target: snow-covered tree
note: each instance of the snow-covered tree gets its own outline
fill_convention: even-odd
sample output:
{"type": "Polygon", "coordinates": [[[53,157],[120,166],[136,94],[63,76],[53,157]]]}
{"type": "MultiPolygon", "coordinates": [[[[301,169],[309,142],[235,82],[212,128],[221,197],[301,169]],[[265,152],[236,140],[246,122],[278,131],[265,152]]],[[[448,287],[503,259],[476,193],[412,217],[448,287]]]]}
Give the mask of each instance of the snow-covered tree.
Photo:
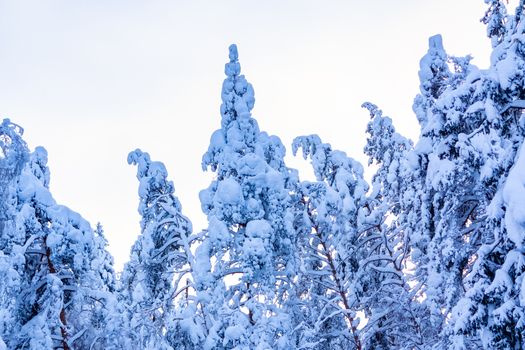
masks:
{"type": "Polygon", "coordinates": [[[231,45],[229,51],[230,60],[225,67],[226,78],[222,86],[221,128],[213,133],[208,151],[203,157],[203,169],[209,168],[216,172],[216,178],[209,187],[200,193],[202,207],[208,218],[209,226],[202,243],[197,249],[196,255],[200,261],[196,279],[199,283],[197,297],[205,301],[207,334],[205,348],[265,349],[272,348],[290,348],[288,333],[289,323],[282,307],[290,292],[290,284],[295,268],[293,218],[289,209],[289,184],[294,181],[294,175],[284,164],[285,149],[278,138],[259,131],[258,123],[250,116],[255,101],[253,88],[241,74],[236,45],[231,45]]]}
{"type": "Polygon", "coordinates": [[[94,232],[94,258],[91,262],[91,269],[97,273],[100,280],[102,292],[99,297],[100,303],[95,304],[92,311],[91,320],[94,327],[102,329],[98,337],[95,342],[100,349],[125,349],[130,347],[129,339],[126,335],[126,325],[123,310],[123,305],[119,304],[118,300],[117,285],[118,282],[116,276],[113,258],[107,249],[108,243],[102,225],[97,222],[94,232]]]}
{"type": "Polygon", "coordinates": [[[305,158],[310,157],[318,182],[302,182],[302,205],[299,212],[299,237],[304,238],[300,244],[302,265],[301,274],[305,274],[303,293],[305,301],[304,313],[308,314],[303,327],[303,347],[320,348],[351,348],[380,349],[403,348],[409,349],[422,345],[423,326],[418,318],[419,304],[415,302],[416,292],[411,288],[405,275],[408,246],[408,239],[395,218],[400,215],[402,195],[411,178],[406,156],[412,147],[410,142],[395,132],[390,119],[382,116],[381,111],[371,104],[365,104],[373,116],[368,128],[370,136],[365,150],[371,161],[378,163],[378,170],[374,177],[372,193],[368,193],[369,186],[364,179],[362,166],[342,152],[332,150],[329,144],[323,144],[316,135],[296,138],[294,142],[294,154],[301,147],[305,158]],[[361,320],[365,327],[359,327],[357,312],[362,312],[366,318],[361,320]]]}
{"type": "MultiPolygon", "coordinates": [[[[510,169],[517,158],[517,152],[523,141],[523,129],[521,115],[524,78],[523,27],[520,9],[514,17],[508,16],[501,2],[491,2],[487,16],[491,16],[489,34],[493,39],[494,48],[489,69],[481,70],[470,64],[468,59],[447,59],[456,66],[438,95],[429,98],[428,86],[432,84],[432,75],[421,74],[421,93],[416,99],[414,107],[422,128],[421,137],[415,148],[414,169],[421,181],[414,186],[421,200],[419,221],[410,219],[404,223],[411,232],[411,256],[417,267],[419,281],[423,283],[424,303],[428,308],[432,325],[441,332],[436,347],[473,348],[517,348],[523,345],[523,307],[519,300],[522,269],[522,256],[505,219],[513,209],[503,195],[510,169]],[[495,29],[498,22],[501,29],[495,29]]],[[[421,72],[428,71],[433,61],[428,59],[430,52],[421,62],[421,72]]],[[[446,57],[445,51],[439,56],[446,57]]]]}
{"type": "Polygon", "coordinates": [[[8,348],[26,349],[83,348],[102,349],[105,321],[93,322],[98,310],[106,308],[106,301],[111,295],[101,278],[101,273],[90,264],[98,259],[93,232],[88,223],[79,215],[66,207],[56,204],[49,191],[49,171],[47,167],[47,152],[42,147],[37,147],[21,172],[15,179],[14,190],[9,196],[8,205],[11,218],[2,235],[5,247],[10,247],[11,264],[3,264],[2,268],[3,272],[7,270],[11,281],[17,279],[19,284],[17,299],[10,299],[10,303],[14,303],[13,326],[12,332],[3,339],[8,348]]]}
{"type": "Polygon", "coordinates": [[[359,271],[360,261],[365,259],[364,250],[359,248],[360,232],[360,212],[365,204],[368,185],[363,178],[363,166],[347,156],[344,152],[332,150],[329,144],[323,144],[317,135],[297,137],[292,145],[295,154],[301,147],[304,158],[310,157],[318,182],[303,182],[301,190],[303,207],[299,215],[299,231],[301,246],[301,272],[305,277],[303,283],[308,283],[308,288],[304,288],[305,312],[309,312],[309,318],[305,319],[302,342],[299,348],[328,349],[362,349],[362,341],[358,330],[359,320],[356,315],[362,306],[360,299],[363,287],[355,284],[359,271]]]}
{"type": "Polygon", "coordinates": [[[13,218],[15,214],[15,209],[16,181],[27,161],[29,152],[26,144],[22,138],[23,130],[20,126],[14,124],[8,119],[4,119],[0,126],[0,249],[5,253],[10,254],[13,244],[18,243],[22,243],[21,239],[12,236],[13,232],[12,228],[6,227],[13,224],[13,218]]]}
{"type": "Polygon", "coordinates": [[[166,167],[161,162],[151,161],[149,154],[137,149],[128,155],[128,163],[137,165],[137,178],[140,182],[139,191],[140,202],[138,210],[141,216],[141,233],[132,248],[130,261],[125,267],[122,278],[122,290],[128,310],[129,333],[133,344],[143,349],[172,349],[166,337],[174,311],[175,302],[181,288],[187,288],[186,283],[187,274],[191,272],[188,268],[188,254],[191,254],[188,239],[192,229],[190,221],[181,214],[181,206],[174,194],[174,184],[167,179],[166,167]]]}
{"type": "MultiPolygon", "coordinates": [[[[459,123],[462,113],[460,101],[445,101],[440,99],[461,83],[469,71],[475,68],[468,66],[469,58],[451,60],[443,49],[441,37],[435,36],[429,39],[429,52],[421,59],[419,76],[421,94],[416,97],[414,104],[414,110],[421,126],[421,137],[414,150],[404,154],[404,171],[399,175],[391,174],[387,175],[385,183],[392,182],[402,185],[401,192],[393,197],[385,193],[390,203],[398,202],[398,209],[392,208],[400,213],[392,223],[399,226],[399,232],[410,241],[410,262],[416,265],[415,277],[416,291],[424,301],[423,305],[428,310],[426,315],[419,315],[419,319],[430,319],[431,326],[421,330],[424,340],[431,344],[436,341],[448,314],[462,294],[461,279],[472,250],[468,244],[464,244],[461,234],[467,224],[476,214],[473,199],[475,177],[458,155],[454,147],[458,129],[470,127],[459,123]],[[449,103],[448,111],[443,111],[443,102],[449,103]],[[448,69],[455,63],[455,71],[448,69]]],[[[403,165],[397,162],[390,165],[398,168],[403,165]]]]}
{"type": "Polygon", "coordinates": [[[429,49],[426,55],[420,61],[419,80],[420,78],[420,94],[415,99],[413,109],[422,128],[422,133],[427,132],[427,128],[432,128],[434,125],[428,121],[429,113],[436,100],[447,86],[451,76],[450,69],[448,63],[448,56],[444,50],[441,35],[435,35],[429,39],[429,49]]]}
{"type": "Polygon", "coordinates": [[[23,129],[12,123],[5,118],[0,126],[0,278],[1,282],[0,287],[0,349],[7,349],[5,342],[18,330],[16,315],[16,301],[21,288],[19,272],[17,268],[23,260],[19,254],[16,245],[24,242],[22,237],[16,237],[13,218],[16,214],[15,202],[16,190],[16,181],[27,160],[29,152],[25,143],[22,138],[23,129]]]}
{"type": "Polygon", "coordinates": [[[523,222],[517,211],[521,205],[518,199],[522,191],[518,178],[524,174],[520,171],[522,159],[520,152],[524,140],[523,119],[525,71],[523,2],[521,0],[514,15],[507,15],[503,4],[492,2],[486,16],[497,17],[487,23],[489,35],[493,31],[490,26],[497,22],[502,29],[498,31],[498,41],[491,35],[494,48],[491,57],[491,64],[488,70],[480,72],[477,77],[466,82],[462,90],[472,90],[470,96],[464,93],[459,96],[466,101],[467,115],[477,114],[479,122],[473,125],[470,134],[460,136],[458,144],[462,153],[470,158],[470,166],[479,174],[478,189],[481,198],[478,202],[482,215],[469,223],[479,242],[470,262],[471,267],[465,275],[465,295],[457,304],[452,313],[449,332],[454,334],[455,346],[459,348],[469,348],[476,341],[485,348],[506,349],[516,349],[525,345],[525,303],[523,299],[523,275],[525,268],[522,240],[523,222]]]}
{"type": "Polygon", "coordinates": [[[487,25],[487,35],[491,40],[492,47],[496,47],[497,45],[501,43],[508,31],[507,25],[509,18],[507,15],[507,10],[505,5],[502,0],[485,0],[485,3],[489,5],[489,7],[481,21],[487,25]]]}
{"type": "Polygon", "coordinates": [[[360,283],[368,283],[370,292],[366,297],[366,312],[368,321],[364,329],[365,348],[402,349],[420,348],[433,332],[424,308],[417,300],[420,296],[420,285],[414,275],[409,263],[410,243],[410,230],[406,223],[420,216],[419,201],[414,195],[418,191],[416,178],[418,174],[415,170],[417,163],[411,142],[396,132],[391,119],[382,115],[382,111],[369,102],[362,105],[369,110],[371,119],[367,127],[368,136],[365,153],[369,158],[369,165],[375,164],[377,169],[372,179],[372,190],[368,197],[363,222],[366,230],[370,231],[366,239],[369,243],[369,256],[362,265],[363,269],[362,274],[366,279],[360,283]]]}
{"type": "Polygon", "coordinates": [[[92,269],[99,272],[102,280],[108,291],[113,292],[116,290],[116,279],[114,267],[114,260],[110,253],[107,250],[108,242],[105,236],[103,228],[101,223],[97,223],[94,232],[95,248],[96,254],[95,252],[96,259],[91,262],[92,269]]]}
{"type": "Polygon", "coordinates": [[[201,166],[216,175],[208,188],[200,192],[201,206],[208,219],[207,229],[193,234],[190,220],[184,216],[164,165],[138,149],[130,153],[127,161],[137,167],[141,233],[132,248],[130,260],[117,280],[101,224],[94,229],[77,213],[55,202],[49,189],[50,177],[45,148],[37,147],[31,154],[22,138],[23,129],[5,118],[0,127],[0,349],[188,349],[317,349],[525,349],[525,53],[525,0],[521,0],[512,14],[503,0],[484,0],[488,7],[483,20],[492,44],[491,65],[485,70],[472,65],[470,56],[454,57],[447,55],[440,35],[430,37],[428,50],[419,63],[420,92],[412,105],[421,129],[416,145],[396,132],[391,120],[370,102],[363,105],[371,114],[365,153],[375,171],[370,189],[359,163],[312,135],[295,138],[292,151],[312,160],[316,181],[299,182],[297,173],[284,164],[285,149],[278,138],[261,131],[251,113],[255,102],[253,88],[241,73],[236,45],[230,46],[221,95],[221,128],[213,133],[201,166]]]}

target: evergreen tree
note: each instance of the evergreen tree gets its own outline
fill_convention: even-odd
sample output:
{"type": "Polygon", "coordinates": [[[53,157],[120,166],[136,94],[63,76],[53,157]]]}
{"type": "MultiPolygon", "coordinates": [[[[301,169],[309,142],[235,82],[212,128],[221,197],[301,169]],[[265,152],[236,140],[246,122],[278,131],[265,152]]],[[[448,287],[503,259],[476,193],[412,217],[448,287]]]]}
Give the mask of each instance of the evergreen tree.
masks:
{"type": "Polygon", "coordinates": [[[23,261],[23,257],[19,253],[18,244],[23,243],[23,238],[16,236],[13,217],[17,214],[13,203],[16,197],[16,181],[26,162],[29,152],[25,143],[22,138],[23,129],[12,123],[5,118],[0,126],[0,278],[1,282],[0,287],[0,349],[7,349],[6,343],[13,333],[17,332],[19,326],[16,319],[17,311],[16,301],[21,287],[21,279],[18,268],[23,261]]]}
{"type": "Polygon", "coordinates": [[[50,176],[45,148],[37,147],[31,154],[22,138],[23,129],[5,118],[0,127],[0,349],[240,349],[520,349],[525,347],[525,127],[525,2],[521,0],[515,12],[511,14],[502,0],[484,0],[488,7],[483,20],[493,47],[489,69],[481,70],[471,64],[471,57],[451,57],[444,50],[441,35],[430,37],[428,51],[419,63],[420,92],[412,105],[421,129],[416,145],[396,132],[391,120],[370,102],[363,105],[371,114],[365,153],[376,169],[370,189],[359,163],[312,135],[295,138],[292,151],[310,159],[317,180],[299,182],[297,173],[284,164],[285,149],[278,138],[261,131],[251,113],[255,102],[253,88],[241,74],[236,45],[230,46],[221,95],[221,128],[213,133],[201,166],[216,173],[211,185],[200,193],[201,206],[208,219],[207,229],[193,234],[190,220],[184,216],[164,165],[138,149],[129,154],[128,163],[138,166],[140,231],[121,278],[117,280],[101,224],[94,229],[77,213],[55,202],[49,190],[50,176]]]}
{"type": "Polygon", "coordinates": [[[400,218],[400,223],[405,235],[410,239],[410,261],[416,265],[416,280],[421,286],[419,293],[429,314],[425,318],[430,320],[432,331],[424,335],[429,344],[436,342],[453,307],[465,291],[462,286],[463,275],[469,267],[469,257],[473,254],[475,242],[467,238],[473,234],[467,227],[479,214],[477,194],[475,187],[476,174],[466,163],[455,147],[459,130],[469,131],[475,120],[464,120],[465,111],[462,100],[449,94],[463,83],[470,74],[475,74],[476,68],[469,65],[470,58],[449,58],[443,48],[441,38],[437,35],[429,40],[429,52],[420,61],[420,94],[415,98],[414,109],[421,126],[421,137],[414,150],[407,156],[414,174],[412,183],[406,189],[410,195],[407,203],[408,207],[400,218]],[[454,65],[454,71],[450,71],[448,67],[454,65]]]}
{"type": "Polygon", "coordinates": [[[499,0],[484,0],[489,6],[484,16],[481,20],[483,23],[487,25],[487,35],[491,40],[492,47],[496,47],[497,45],[501,43],[508,31],[507,25],[509,18],[507,15],[507,10],[505,5],[503,1],[499,0]]]}
{"type": "Polygon", "coordinates": [[[94,232],[95,247],[96,253],[95,252],[96,259],[91,262],[92,269],[100,273],[100,277],[107,290],[111,292],[115,292],[116,288],[116,278],[114,268],[114,261],[112,256],[107,250],[108,242],[105,236],[103,228],[101,223],[97,223],[94,232]]]}
{"type": "MultiPolygon", "coordinates": [[[[4,231],[6,223],[12,218],[13,213],[11,209],[13,190],[12,186],[15,180],[20,173],[27,160],[28,154],[27,146],[22,138],[23,133],[23,129],[17,125],[12,123],[9,119],[4,119],[0,126],[0,237],[5,240],[4,231]]],[[[5,242],[1,242],[1,250],[6,249],[5,242]]]]}
{"type": "MultiPolygon", "coordinates": [[[[419,231],[415,221],[405,223],[411,232],[412,257],[417,266],[419,280],[423,285],[425,299],[423,303],[428,307],[433,325],[441,332],[436,347],[468,349],[473,348],[516,348],[523,345],[522,320],[523,308],[518,301],[519,288],[509,286],[520,285],[522,269],[521,256],[516,254],[516,245],[504,220],[509,209],[502,195],[507,177],[523,139],[523,129],[520,122],[523,79],[523,55],[520,47],[523,39],[523,26],[519,17],[497,17],[507,12],[494,1],[487,16],[497,16],[489,23],[501,23],[506,29],[489,29],[495,45],[490,69],[482,71],[471,65],[468,59],[448,59],[456,68],[438,95],[429,98],[427,86],[432,85],[432,77],[428,75],[421,81],[421,94],[416,100],[414,108],[420,119],[422,130],[416,149],[419,176],[422,180],[417,185],[423,198],[420,211],[425,225],[419,231]]],[[[428,60],[423,58],[421,71],[428,70],[428,60]]],[[[521,17],[521,9],[515,15],[521,17]]]]}
{"type": "Polygon", "coordinates": [[[139,191],[140,202],[138,211],[141,215],[141,234],[131,249],[131,260],[125,267],[122,278],[123,294],[128,307],[129,331],[133,343],[144,349],[172,349],[165,335],[170,327],[170,320],[174,312],[175,299],[180,292],[176,291],[185,283],[184,277],[191,270],[181,271],[188,263],[189,244],[188,237],[192,230],[190,221],[181,214],[181,205],[175,196],[173,183],[167,179],[167,172],[163,163],[151,161],[149,155],[137,149],[129,154],[128,163],[137,165],[137,178],[140,182],[139,191]]]}
{"type": "Polygon", "coordinates": [[[409,258],[410,252],[410,226],[405,224],[420,215],[419,202],[414,195],[417,191],[417,160],[411,142],[396,132],[391,119],[382,115],[382,111],[369,102],[362,105],[370,111],[371,120],[367,127],[368,136],[365,153],[369,158],[369,165],[374,164],[378,167],[372,179],[373,185],[366,205],[365,226],[369,233],[366,238],[370,243],[370,255],[364,263],[362,275],[367,277],[368,289],[373,292],[368,293],[366,302],[368,322],[364,329],[367,348],[394,348],[411,349],[423,346],[427,338],[431,337],[433,332],[424,308],[417,300],[421,295],[421,285],[410,266],[409,258]]]}
{"type": "Polygon", "coordinates": [[[42,147],[37,147],[16,180],[15,189],[9,201],[10,211],[13,215],[8,227],[8,232],[3,233],[2,238],[6,239],[5,247],[10,247],[11,262],[10,281],[18,279],[19,286],[17,298],[10,298],[10,303],[14,303],[13,332],[3,338],[8,347],[20,349],[85,348],[100,349],[104,348],[98,340],[104,336],[103,329],[105,322],[93,323],[94,314],[106,305],[105,300],[109,298],[110,292],[105,288],[98,271],[92,270],[91,261],[97,260],[93,232],[88,223],[78,214],[63,206],[56,204],[49,191],[49,171],[47,167],[47,153],[42,147]]]}
{"type": "Polygon", "coordinates": [[[524,330],[525,314],[524,310],[522,282],[525,269],[524,256],[521,248],[521,219],[516,210],[520,205],[516,195],[522,192],[517,177],[522,177],[520,149],[524,139],[522,110],[524,95],[523,88],[525,76],[524,66],[525,58],[522,47],[524,43],[523,2],[518,7],[513,16],[507,14],[503,4],[492,2],[486,16],[493,17],[487,24],[494,48],[489,69],[476,74],[476,79],[469,79],[452,93],[464,101],[465,117],[477,122],[469,124],[469,133],[460,134],[456,146],[465,159],[466,167],[477,175],[476,193],[477,216],[468,220],[469,244],[475,243],[476,251],[469,257],[468,270],[464,271],[465,294],[452,311],[450,326],[445,329],[453,335],[454,347],[464,349],[479,344],[485,348],[504,349],[517,349],[525,344],[524,330]],[[502,29],[495,32],[490,27],[499,22],[502,29]],[[494,40],[496,32],[499,40],[494,40]]]}
{"type": "Polygon", "coordinates": [[[129,339],[126,336],[125,321],[123,317],[122,306],[118,303],[117,282],[116,274],[114,270],[114,263],[113,258],[107,250],[108,242],[105,236],[103,228],[101,224],[97,223],[94,232],[94,247],[95,251],[94,258],[91,262],[91,269],[97,273],[100,279],[102,292],[99,297],[100,302],[94,305],[91,323],[97,328],[102,329],[96,341],[101,349],[125,349],[130,347],[129,339]]]}
{"type": "Polygon", "coordinates": [[[294,154],[302,148],[304,158],[310,157],[318,182],[302,182],[301,195],[302,208],[299,214],[299,230],[302,254],[302,265],[301,274],[305,275],[304,281],[309,285],[302,293],[310,318],[305,320],[305,329],[314,337],[304,337],[305,344],[299,344],[301,348],[330,349],[362,349],[362,341],[358,330],[359,320],[355,314],[363,307],[360,300],[362,288],[356,284],[360,261],[365,258],[358,246],[361,210],[364,204],[368,185],[363,178],[363,169],[361,165],[342,152],[332,150],[329,144],[323,144],[317,135],[311,135],[295,138],[293,145],[294,154]]]}
{"type": "Polygon", "coordinates": [[[204,348],[264,349],[273,348],[290,348],[288,336],[288,317],[283,311],[282,305],[290,293],[290,280],[293,276],[295,268],[293,218],[289,209],[290,204],[289,191],[290,183],[294,181],[293,174],[285,167],[283,159],[285,150],[278,138],[259,131],[258,123],[250,116],[254,103],[254,90],[241,73],[236,45],[231,45],[229,54],[230,62],[225,65],[226,78],[222,86],[221,128],[212,135],[209,149],[203,157],[203,169],[209,168],[216,172],[216,178],[208,188],[200,193],[202,207],[208,218],[209,226],[202,243],[196,253],[200,260],[210,259],[208,263],[200,263],[198,297],[209,302],[205,304],[208,335],[204,348]]]}
{"type": "Polygon", "coordinates": [[[422,311],[415,299],[418,290],[411,288],[405,275],[408,246],[408,239],[395,218],[401,214],[403,194],[410,182],[410,171],[407,156],[412,144],[394,131],[389,118],[382,117],[381,111],[371,104],[365,104],[373,116],[368,128],[370,135],[366,149],[371,161],[377,162],[379,166],[374,178],[373,191],[368,195],[368,185],[364,179],[362,166],[341,152],[332,150],[330,145],[322,143],[316,135],[296,138],[294,142],[294,153],[302,147],[304,157],[310,157],[318,182],[302,182],[302,205],[299,212],[299,236],[305,238],[302,242],[302,273],[308,286],[302,291],[305,302],[304,312],[309,316],[305,321],[303,336],[304,347],[320,348],[367,348],[380,349],[403,348],[409,349],[423,345],[424,326],[418,317],[422,311]],[[356,316],[359,311],[365,313],[364,328],[357,327],[360,322],[356,316]]]}

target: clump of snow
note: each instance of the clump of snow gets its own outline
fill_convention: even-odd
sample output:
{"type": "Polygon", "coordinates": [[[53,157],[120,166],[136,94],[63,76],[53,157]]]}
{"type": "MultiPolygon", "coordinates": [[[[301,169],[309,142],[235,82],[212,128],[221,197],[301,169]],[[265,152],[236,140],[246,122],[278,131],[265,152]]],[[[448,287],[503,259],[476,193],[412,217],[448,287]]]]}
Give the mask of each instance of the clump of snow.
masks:
{"type": "Polygon", "coordinates": [[[234,325],[227,327],[224,333],[224,338],[223,343],[224,345],[228,344],[229,341],[234,342],[241,338],[244,334],[245,330],[243,326],[239,325],[234,325]]]}
{"type": "Polygon", "coordinates": [[[237,46],[233,43],[229,48],[229,56],[230,62],[225,64],[225,74],[230,77],[234,76],[239,75],[240,71],[240,65],[238,61],[238,55],[237,46]]]}
{"type": "Polygon", "coordinates": [[[46,241],[46,245],[51,249],[55,249],[62,241],[62,236],[55,233],[56,232],[50,232],[52,233],[48,234],[46,241]]]}
{"type": "Polygon", "coordinates": [[[437,190],[439,187],[440,183],[445,182],[450,175],[454,173],[455,167],[455,163],[448,159],[440,159],[436,154],[429,154],[429,161],[427,173],[427,178],[430,179],[433,188],[437,190]]]}
{"type": "Polygon", "coordinates": [[[440,58],[444,61],[446,60],[446,54],[444,50],[442,37],[439,33],[429,38],[429,47],[428,54],[423,57],[420,61],[420,66],[419,77],[420,81],[426,81],[431,80],[434,74],[432,70],[432,65],[434,61],[436,56],[440,58]]]}
{"type": "Polygon", "coordinates": [[[223,180],[218,183],[217,190],[215,194],[214,201],[223,204],[235,205],[239,204],[242,200],[242,191],[239,183],[232,178],[228,178],[223,180]]]}
{"type": "Polygon", "coordinates": [[[515,243],[518,249],[522,249],[525,243],[525,147],[522,145],[518,153],[516,161],[509,173],[508,177],[503,189],[503,200],[506,207],[505,218],[505,222],[509,238],[515,243]]]}

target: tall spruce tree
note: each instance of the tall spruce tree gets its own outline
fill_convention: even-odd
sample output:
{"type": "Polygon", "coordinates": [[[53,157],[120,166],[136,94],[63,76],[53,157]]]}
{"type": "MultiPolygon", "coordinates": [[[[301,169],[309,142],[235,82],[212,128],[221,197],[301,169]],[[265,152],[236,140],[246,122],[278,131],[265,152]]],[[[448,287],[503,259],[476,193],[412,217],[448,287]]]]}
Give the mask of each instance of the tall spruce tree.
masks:
{"type": "Polygon", "coordinates": [[[470,172],[475,173],[477,182],[474,187],[476,209],[466,222],[464,234],[468,234],[466,244],[475,246],[475,252],[468,257],[467,269],[463,271],[465,292],[452,311],[450,323],[445,329],[449,336],[443,339],[451,339],[454,348],[465,349],[475,346],[498,349],[517,349],[525,346],[525,308],[522,283],[525,269],[525,260],[522,248],[523,222],[518,212],[520,205],[519,195],[523,192],[519,178],[524,175],[521,169],[522,159],[520,155],[524,138],[523,119],[525,71],[524,34],[523,1],[519,1],[519,6],[513,15],[508,14],[502,2],[489,2],[489,9],[484,19],[494,47],[489,70],[471,73],[462,85],[451,91],[450,95],[462,101],[464,106],[463,122],[469,129],[459,134],[456,146],[470,172]]]}
{"type": "Polygon", "coordinates": [[[464,118],[465,106],[459,98],[455,99],[450,93],[463,83],[472,72],[478,70],[469,64],[469,58],[451,58],[444,51],[440,35],[429,39],[429,52],[421,59],[419,76],[421,93],[415,99],[414,108],[421,127],[421,136],[414,150],[409,156],[414,175],[410,191],[413,195],[409,205],[415,215],[402,215],[402,223],[411,243],[411,262],[416,265],[416,279],[421,285],[421,294],[434,332],[425,336],[429,343],[436,343],[452,309],[464,292],[462,285],[463,274],[469,267],[469,261],[474,251],[475,241],[470,239],[473,233],[468,227],[480,214],[479,199],[476,187],[476,175],[455,147],[460,131],[470,132],[474,121],[464,118]],[[448,68],[454,65],[453,72],[448,68]]]}
{"type": "Polygon", "coordinates": [[[258,123],[250,116],[255,101],[253,88],[241,74],[236,45],[231,45],[229,49],[229,61],[225,67],[226,78],[222,86],[221,128],[213,133],[208,151],[203,157],[202,167],[216,172],[216,178],[209,187],[200,193],[202,207],[208,218],[209,225],[205,237],[196,254],[203,259],[209,259],[207,265],[200,264],[200,275],[208,275],[206,279],[199,279],[198,297],[207,300],[206,306],[208,335],[204,348],[223,348],[246,349],[290,348],[288,315],[283,312],[282,305],[289,292],[288,288],[295,269],[293,218],[289,209],[289,184],[293,179],[293,175],[285,165],[283,160],[285,149],[278,138],[259,131],[258,123]]]}

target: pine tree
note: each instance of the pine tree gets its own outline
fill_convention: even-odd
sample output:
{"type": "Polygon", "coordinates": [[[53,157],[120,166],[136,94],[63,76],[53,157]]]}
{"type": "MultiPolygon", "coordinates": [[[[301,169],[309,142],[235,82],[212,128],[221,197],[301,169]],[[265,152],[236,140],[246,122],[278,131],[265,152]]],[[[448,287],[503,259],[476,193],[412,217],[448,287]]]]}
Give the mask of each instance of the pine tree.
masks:
{"type": "Polygon", "coordinates": [[[418,189],[413,187],[417,182],[417,157],[414,153],[412,143],[396,132],[391,119],[382,115],[382,111],[369,102],[362,105],[370,112],[371,120],[367,127],[368,136],[365,153],[369,158],[369,165],[375,164],[377,169],[372,179],[372,190],[368,197],[364,221],[368,235],[366,239],[371,243],[369,247],[369,256],[363,264],[362,276],[366,276],[369,291],[366,302],[368,321],[364,329],[367,348],[380,349],[400,348],[407,349],[418,348],[424,345],[426,339],[432,335],[432,326],[428,323],[424,307],[416,300],[421,297],[420,285],[409,267],[410,243],[410,230],[406,222],[410,222],[412,217],[419,214],[418,201],[414,201],[414,195],[418,189]]]}
{"type": "Polygon", "coordinates": [[[97,222],[94,232],[94,258],[91,262],[91,269],[99,276],[101,285],[99,295],[99,303],[95,304],[92,313],[91,320],[91,324],[97,328],[101,329],[95,343],[102,349],[125,349],[130,347],[129,339],[126,336],[126,329],[122,309],[122,305],[118,303],[118,290],[116,274],[114,268],[114,263],[113,258],[107,250],[108,242],[105,236],[103,228],[101,224],[97,222]]]}
{"type": "Polygon", "coordinates": [[[77,213],[55,202],[49,189],[50,177],[45,148],[37,147],[31,154],[22,138],[23,129],[5,118],[0,127],[0,349],[279,349],[520,349],[525,347],[525,121],[525,1],[521,0],[515,12],[511,14],[502,0],[484,0],[488,7],[483,19],[493,48],[489,69],[481,70],[471,64],[471,57],[449,57],[439,35],[430,38],[428,51],[419,64],[420,91],[412,105],[422,132],[416,146],[396,132],[391,120],[370,102],[363,105],[371,114],[365,153],[376,169],[370,189],[359,163],[312,135],[295,138],[292,150],[311,160],[317,180],[299,182],[297,173],[284,164],[285,149],[278,138],[261,131],[251,113],[255,102],[253,88],[241,74],[236,45],[231,45],[221,96],[221,128],[213,133],[209,148],[202,158],[202,167],[216,174],[209,187],[200,193],[201,206],[208,219],[208,229],[193,234],[190,221],[184,215],[164,165],[138,149],[129,154],[128,163],[137,165],[141,233],[132,248],[130,261],[118,281],[101,224],[94,229],[77,213]]]}
{"type": "Polygon", "coordinates": [[[310,157],[318,182],[302,182],[301,195],[302,208],[299,214],[302,266],[301,273],[305,276],[304,280],[308,285],[303,294],[309,318],[305,320],[305,331],[311,333],[312,337],[303,337],[300,348],[331,349],[335,348],[348,349],[362,349],[362,339],[358,330],[359,320],[355,313],[363,308],[360,299],[363,287],[356,284],[360,261],[365,259],[362,249],[359,249],[361,210],[366,200],[368,185],[363,178],[363,169],[360,164],[342,152],[332,150],[329,144],[323,144],[317,135],[297,137],[292,145],[294,153],[302,149],[304,158],[310,157]]]}
{"type": "Polygon", "coordinates": [[[464,244],[461,234],[469,223],[478,213],[475,203],[474,175],[459,157],[454,146],[459,128],[469,129],[471,124],[459,122],[463,114],[462,105],[458,99],[454,104],[442,98],[462,83],[475,67],[469,67],[470,58],[450,58],[443,49],[441,37],[436,36],[429,39],[429,51],[420,62],[420,94],[415,98],[414,109],[421,126],[421,136],[413,152],[407,155],[412,173],[412,181],[405,190],[409,196],[406,202],[407,207],[401,215],[399,222],[404,235],[410,240],[410,262],[416,265],[415,279],[422,286],[418,292],[424,300],[423,304],[428,310],[425,319],[429,319],[434,332],[426,333],[424,339],[430,344],[435,343],[452,308],[463,293],[461,279],[473,250],[469,244],[464,244]],[[448,67],[454,64],[453,73],[448,67]]]}
{"type": "Polygon", "coordinates": [[[2,235],[7,238],[6,247],[11,247],[11,275],[16,270],[19,281],[19,294],[11,302],[15,304],[14,325],[17,329],[3,339],[8,347],[22,349],[59,348],[68,349],[76,347],[83,348],[102,349],[97,340],[102,336],[103,322],[93,325],[93,315],[100,309],[105,307],[105,301],[109,296],[109,291],[104,286],[97,271],[93,270],[90,263],[97,258],[95,249],[93,232],[88,223],[78,214],[63,206],[56,204],[49,191],[49,171],[47,167],[47,152],[42,147],[37,147],[16,180],[14,193],[10,198],[10,209],[12,220],[9,225],[9,231],[2,235]]]}

